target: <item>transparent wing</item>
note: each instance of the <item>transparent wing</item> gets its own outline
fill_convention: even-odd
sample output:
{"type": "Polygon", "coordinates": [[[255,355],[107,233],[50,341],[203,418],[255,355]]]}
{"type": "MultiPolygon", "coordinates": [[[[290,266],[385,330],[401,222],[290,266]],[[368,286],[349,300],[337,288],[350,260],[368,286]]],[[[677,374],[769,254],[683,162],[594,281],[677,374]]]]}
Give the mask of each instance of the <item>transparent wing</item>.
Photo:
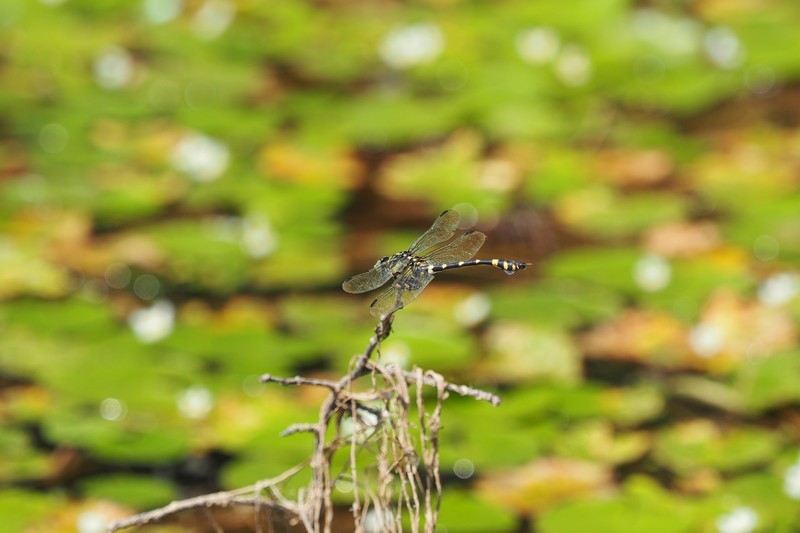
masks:
{"type": "Polygon", "coordinates": [[[424,269],[412,269],[406,271],[397,278],[388,289],[381,293],[372,303],[370,307],[370,313],[374,316],[378,317],[382,315],[386,315],[401,308],[416,299],[433,278],[433,274],[429,273],[424,269]]]}
{"type": "Polygon", "coordinates": [[[474,231],[466,233],[443,247],[434,250],[421,258],[432,264],[437,264],[450,263],[469,260],[474,256],[484,243],[486,236],[482,232],[474,231]]]}
{"type": "Polygon", "coordinates": [[[430,229],[414,241],[408,250],[413,253],[419,251],[423,251],[435,245],[451,238],[457,228],[460,218],[458,212],[451,210],[446,210],[436,219],[430,229]]]}
{"type": "Polygon", "coordinates": [[[386,283],[391,277],[391,270],[385,263],[381,263],[370,270],[366,272],[346,279],[342,285],[343,290],[347,292],[356,294],[366,292],[374,289],[386,283]]]}

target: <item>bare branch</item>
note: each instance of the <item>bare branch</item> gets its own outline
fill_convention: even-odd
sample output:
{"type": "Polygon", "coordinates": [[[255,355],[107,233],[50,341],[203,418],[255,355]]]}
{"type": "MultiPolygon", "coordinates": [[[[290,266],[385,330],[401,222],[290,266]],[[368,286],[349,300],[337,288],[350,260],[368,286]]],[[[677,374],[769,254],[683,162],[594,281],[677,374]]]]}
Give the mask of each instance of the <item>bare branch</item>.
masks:
{"type": "Polygon", "coordinates": [[[401,512],[407,513],[414,531],[419,531],[419,523],[424,520],[426,533],[435,529],[442,489],[439,474],[438,438],[442,405],[449,392],[498,405],[501,399],[492,393],[464,385],[451,384],[437,373],[416,368],[407,372],[394,365],[383,365],[373,358],[382,341],[391,333],[393,314],[382,316],[363,353],[355,355],[347,373],[337,381],[298,376],[286,378],[265,374],[260,378],[263,383],[275,383],[285,386],[313,386],[326,388],[331,392],[321,405],[316,423],[293,424],[280,434],[284,436],[310,432],[314,437],[314,446],[309,460],[280,475],[234,491],[225,491],[174,502],[164,507],[114,522],[108,528],[109,532],[155,522],[175,513],[191,509],[204,509],[213,528],[220,529],[209,509],[237,505],[254,506],[257,519],[256,530],[262,530],[258,518],[262,508],[298,521],[311,533],[331,532],[333,520],[332,493],[336,480],[342,477],[331,472],[334,455],[342,448],[350,448],[346,466],[352,481],[355,500],[352,508],[355,531],[364,531],[365,520],[371,511],[387,532],[402,532],[401,512]],[[287,500],[276,486],[306,467],[312,468],[311,485],[300,491],[295,502],[287,500]],[[422,390],[426,386],[436,390],[436,402],[431,415],[427,414],[422,390]],[[376,463],[364,466],[356,463],[359,453],[368,449],[373,443],[376,463]],[[354,381],[369,374],[372,380],[370,389],[362,393],[353,390],[354,381]],[[352,434],[342,435],[340,425],[349,413],[352,434]],[[360,416],[370,412],[376,422],[364,424],[360,416]],[[332,422],[337,430],[332,440],[327,438],[332,422]],[[418,420],[412,423],[410,411],[416,411],[418,420]],[[409,392],[409,386],[416,386],[415,399],[409,392]],[[375,401],[380,401],[380,407],[370,406],[375,401]],[[261,496],[266,489],[268,496],[261,496]]]}
{"type": "Polygon", "coordinates": [[[280,435],[282,437],[288,436],[294,434],[302,432],[309,432],[317,435],[318,430],[318,426],[313,424],[293,424],[284,430],[280,435]]]}
{"type": "Polygon", "coordinates": [[[223,491],[172,502],[164,507],[112,522],[107,529],[109,533],[130,527],[143,525],[160,520],[170,515],[183,511],[196,508],[227,507],[233,505],[257,505],[281,510],[296,515],[296,510],[285,504],[278,505],[271,500],[256,496],[244,497],[245,494],[258,493],[265,489],[275,486],[292,477],[305,467],[306,463],[302,463],[273,478],[262,480],[253,485],[229,491],[223,491]]]}
{"type": "Polygon", "coordinates": [[[325,380],[301,377],[302,376],[296,376],[292,378],[282,378],[274,376],[270,374],[263,374],[260,378],[261,383],[267,383],[271,382],[278,383],[285,386],[296,385],[304,385],[324,387],[336,392],[337,383],[329,380],[325,380]]]}
{"type": "Polygon", "coordinates": [[[234,505],[258,505],[268,508],[291,512],[283,506],[279,506],[268,499],[256,497],[245,498],[238,496],[233,492],[225,491],[172,502],[164,507],[116,521],[110,524],[107,529],[109,533],[133,526],[139,526],[158,521],[170,515],[186,510],[200,508],[207,509],[213,507],[228,507],[234,505]]]}
{"type": "MultiPolygon", "coordinates": [[[[459,385],[445,382],[445,388],[449,391],[464,396],[471,397],[480,401],[485,401],[496,407],[502,402],[501,398],[496,395],[489,392],[464,385],[459,385]]],[[[407,383],[417,383],[417,374],[412,371],[401,371],[407,383]]],[[[422,383],[431,387],[438,387],[438,381],[431,376],[426,374],[421,380],[422,383]]],[[[370,362],[369,367],[378,371],[394,365],[383,366],[375,362],[370,362]]]]}

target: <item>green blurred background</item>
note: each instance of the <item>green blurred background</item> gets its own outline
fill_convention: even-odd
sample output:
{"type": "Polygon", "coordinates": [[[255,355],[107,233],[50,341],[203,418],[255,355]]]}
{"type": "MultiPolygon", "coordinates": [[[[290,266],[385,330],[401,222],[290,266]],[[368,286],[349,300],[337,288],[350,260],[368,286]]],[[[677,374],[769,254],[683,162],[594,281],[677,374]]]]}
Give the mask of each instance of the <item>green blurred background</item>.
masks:
{"type": "Polygon", "coordinates": [[[108,521],[185,497],[273,476],[309,456],[308,436],[277,437],[288,424],[314,420],[322,396],[316,391],[261,386],[259,374],[337,376],[366,344],[374,324],[366,297],[343,294],[341,279],[370,267],[377,258],[405,248],[444,209],[454,207],[489,236],[481,256],[528,260],[535,265],[510,279],[491,268],[440,274],[417,301],[399,313],[383,357],[440,371],[447,379],[498,391],[505,401],[497,408],[454,397],[446,403],[441,449],[445,483],[440,531],[694,532],[800,531],[800,352],[797,331],[800,247],[800,3],[793,0],[498,0],[359,1],[355,0],[2,0],[0,7],[0,510],[4,531],[101,531],[108,521]]]}

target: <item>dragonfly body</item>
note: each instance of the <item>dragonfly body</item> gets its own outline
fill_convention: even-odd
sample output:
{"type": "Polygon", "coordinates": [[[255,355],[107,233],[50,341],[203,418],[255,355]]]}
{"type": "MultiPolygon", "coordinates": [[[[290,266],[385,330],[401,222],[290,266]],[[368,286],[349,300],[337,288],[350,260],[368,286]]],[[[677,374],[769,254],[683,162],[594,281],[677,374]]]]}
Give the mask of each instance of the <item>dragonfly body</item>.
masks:
{"type": "Polygon", "coordinates": [[[525,268],[529,265],[523,262],[508,260],[493,259],[489,260],[481,259],[476,259],[472,260],[462,261],[451,263],[446,263],[438,265],[428,265],[426,270],[430,273],[435,273],[454,268],[482,265],[489,266],[493,266],[502,270],[508,275],[512,275],[518,271],[525,268]]]}
{"type": "Polygon", "coordinates": [[[459,221],[459,216],[457,212],[449,210],[442,213],[427,232],[420,236],[407,250],[379,259],[371,270],[345,280],[342,287],[346,292],[359,293],[370,291],[391,281],[388,287],[371,303],[370,311],[374,316],[386,315],[403,307],[418,297],[422,291],[432,280],[435,273],[456,268],[482,265],[495,266],[510,275],[529,266],[523,262],[499,259],[472,259],[485,240],[485,235],[477,231],[470,231],[450,242],[445,243],[453,236],[459,221]]]}

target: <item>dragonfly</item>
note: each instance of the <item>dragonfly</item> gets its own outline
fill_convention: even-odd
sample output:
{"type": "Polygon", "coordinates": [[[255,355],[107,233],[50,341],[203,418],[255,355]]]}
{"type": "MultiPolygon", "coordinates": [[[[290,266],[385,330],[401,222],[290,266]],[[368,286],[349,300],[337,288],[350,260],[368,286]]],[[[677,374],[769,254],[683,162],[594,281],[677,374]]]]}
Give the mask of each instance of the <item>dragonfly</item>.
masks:
{"type": "Polygon", "coordinates": [[[484,243],[486,235],[478,231],[469,231],[449,242],[458,227],[460,216],[454,209],[442,212],[426,232],[416,239],[408,249],[379,259],[370,270],[346,279],[341,286],[345,292],[356,294],[367,292],[392,282],[370,305],[370,314],[378,317],[392,313],[402,308],[417,298],[438,272],[463,267],[485,265],[497,267],[510,276],[526,268],[530,263],[501,259],[472,259],[484,243]]]}

